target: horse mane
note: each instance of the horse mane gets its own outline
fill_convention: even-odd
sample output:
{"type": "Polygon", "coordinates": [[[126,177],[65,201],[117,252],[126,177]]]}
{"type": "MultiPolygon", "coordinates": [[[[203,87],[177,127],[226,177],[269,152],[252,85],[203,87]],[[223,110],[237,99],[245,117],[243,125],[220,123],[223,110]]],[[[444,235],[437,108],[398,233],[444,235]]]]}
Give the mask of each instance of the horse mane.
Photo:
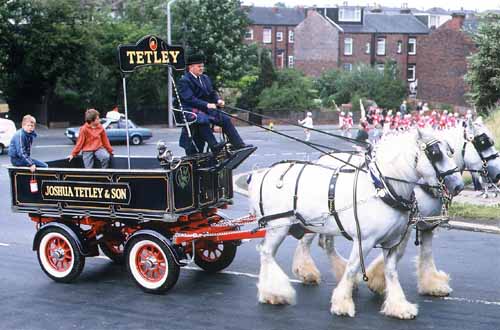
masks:
{"type": "Polygon", "coordinates": [[[417,133],[416,129],[412,129],[407,132],[396,135],[388,136],[375,145],[375,160],[384,175],[389,176],[411,179],[415,179],[414,168],[415,170],[415,160],[419,152],[419,147],[417,143],[417,133]]]}

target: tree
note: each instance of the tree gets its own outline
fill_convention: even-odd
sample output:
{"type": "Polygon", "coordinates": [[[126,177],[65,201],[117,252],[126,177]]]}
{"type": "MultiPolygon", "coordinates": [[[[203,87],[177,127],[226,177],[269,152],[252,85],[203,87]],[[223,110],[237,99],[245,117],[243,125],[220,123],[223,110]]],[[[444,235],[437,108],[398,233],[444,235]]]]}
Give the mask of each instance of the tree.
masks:
{"type": "Polygon", "coordinates": [[[469,57],[469,69],[466,76],[466,80],[470,87],[469,97],[476,106],[480,112],[487,113],[489,108],[493,107],[500,98],[500,63],[498,60],[500,57],[500,14],[490,13],[483,18],[480,23],[477,32],[473,37],[478,49],[476,53],[469,57]]]}
{"type": "Polygon", "coordinates": [[[269,50],[262,49],[259,56],[260,62],[260,71],[258,75],[257,79],[251,79],[254,81],[248,85],[242,90],[242,94],[237,102],[237,106],[246,109],[253,110],[258,107],[260,95],[265,88],[271,87],[273,83],[276,79],[276,74],[271,57],[269,50]]]}
{"type": "Polygon", "coordinates": [[[242,43],[244,33],[249,23],[247,15],[238,0],[222,0],[218,1],[208,0],[180,0],[173,7],[173,43],[183,44],[189,52],[203,53],[206,58],[206,71],[213,79],[217,87],[227,80],[237,80],[249,71],[251,64],[257,62],[256,54],[248,54],[248,46],[242,43]],[[247,56],[251,56],[250,60],[247,56]]]}

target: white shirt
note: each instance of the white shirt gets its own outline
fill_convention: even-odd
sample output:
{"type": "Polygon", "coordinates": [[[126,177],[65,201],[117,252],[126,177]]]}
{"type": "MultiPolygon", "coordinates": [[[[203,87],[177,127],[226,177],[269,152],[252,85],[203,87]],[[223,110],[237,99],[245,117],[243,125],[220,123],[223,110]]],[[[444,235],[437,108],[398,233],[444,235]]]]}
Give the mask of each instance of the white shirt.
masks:
{"type": "Polygon", "coordinates": [[[312,117],[307,116],[304,120],[300,120],[299,123],[300,124],[307,128],[313,128],[313,121],[312,117]]]}
{"type": "Polygon", "coordinates": [[[117,111],[108,111],[106,115],[106,118],[114,120],[120,120],[121,116],[122,118],[122,114],[121,114],[117,111]]]}

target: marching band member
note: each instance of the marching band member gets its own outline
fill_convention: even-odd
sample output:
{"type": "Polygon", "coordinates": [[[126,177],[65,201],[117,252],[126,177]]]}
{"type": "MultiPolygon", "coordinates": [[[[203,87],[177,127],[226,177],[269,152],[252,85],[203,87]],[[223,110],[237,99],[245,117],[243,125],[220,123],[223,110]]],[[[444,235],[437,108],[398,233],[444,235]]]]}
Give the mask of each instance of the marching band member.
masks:
{"type": "Polygon", "coordinates": [[[441,115],[439,121],[438,129],[441,130],[446,129],[447,125],[447,112],[445,109],[441,115]]]}
{"type": "Polygon", "coordinates": [[[351,130],[353,126],[353,121],[352,112],[348,112],[347,116],[345,119],[345,126],[346,136],[350,137],[351,135],[351,130]]]}
{"type": "Polygon", "coordinates": [[[309,130],[313,128],[313,125],[312,112],[307,112],[307,117],[302,120],[298,120],[298,123],[304,127],[305,136],[305,141],[307,142],[309,141],[311,136],[311,131],[309,130]]]}
{"type": "Polygon", "coordinates": [[[339,127],[342,131],[342,135],[344,135],[345,125],[345,114],[342,110],[342,112],[340,112],[339,117],[339,127]]]}

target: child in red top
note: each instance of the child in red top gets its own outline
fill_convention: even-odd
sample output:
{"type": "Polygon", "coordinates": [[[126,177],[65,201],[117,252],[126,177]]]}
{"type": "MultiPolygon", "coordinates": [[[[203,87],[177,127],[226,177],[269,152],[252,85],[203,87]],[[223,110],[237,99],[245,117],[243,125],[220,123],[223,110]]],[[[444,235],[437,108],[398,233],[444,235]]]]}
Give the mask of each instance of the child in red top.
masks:
{"type": "Polygon", "coordinates": [[[70,161],[82,151],[83,160],[85,168],[93,168],[94,162],[96,158],[100,161],[102,168],[108,168],[111,155],[113,154],[113,150],[111,146],[108,138],[104,129],[100,123],[99,112],[94,109],[88,109],[85,114],[85,119],[86,123],[80,128],[78,139],[74,148],[68,158],[70,161]]]}

